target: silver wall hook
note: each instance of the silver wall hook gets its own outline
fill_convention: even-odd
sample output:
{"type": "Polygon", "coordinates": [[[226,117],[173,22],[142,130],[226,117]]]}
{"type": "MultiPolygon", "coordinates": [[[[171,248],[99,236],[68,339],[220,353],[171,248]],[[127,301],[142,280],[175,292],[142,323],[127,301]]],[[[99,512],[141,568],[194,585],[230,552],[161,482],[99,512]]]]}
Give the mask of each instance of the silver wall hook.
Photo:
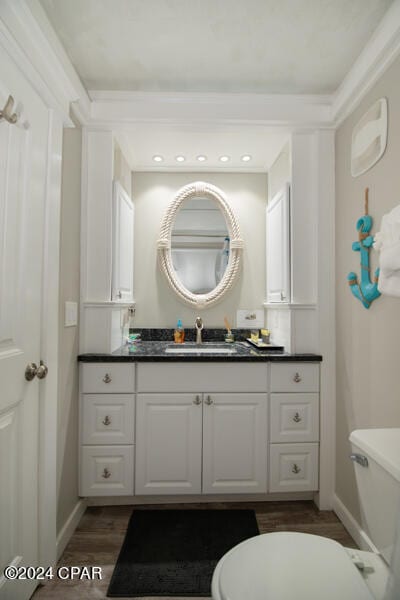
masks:
{"type": "Polygon", "coordinates": [[[11,124],[15,124],[16,123],[18,119],[18,115],[17,114],[12,112],[14,104],[14,100],[12,96],[10,94],[3,109],[4,110],[0,110],[0,122],[3,118],[4,119],[11,124]]]}

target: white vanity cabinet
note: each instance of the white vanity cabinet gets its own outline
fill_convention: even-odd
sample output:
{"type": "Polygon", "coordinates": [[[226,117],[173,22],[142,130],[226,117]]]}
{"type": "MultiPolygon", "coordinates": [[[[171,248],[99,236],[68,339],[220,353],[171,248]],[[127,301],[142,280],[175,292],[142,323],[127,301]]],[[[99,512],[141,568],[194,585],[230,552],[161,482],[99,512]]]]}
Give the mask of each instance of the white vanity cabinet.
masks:
{"type": "Polygon", "coordinates": [[[312,492],[318,490],[319,422],[319,364],[300,362],[160,362],[129,363],[82,363],[81,368],[80,422],[80,495],[85,496],[121,496],[243,494],[264,494],[271,492],[312,492]]]}
{"type": "Polygon", "coordinates": [[[135,409],[135,364],[126,365],[115,363],[90,363],[81,365],[80,426],[80,496],[109,496],[132,495],[134,491],[134,475],[135,409]]]}
{"type": "Polygon", "coordinates": [[[318,487],[319,421],[319,365],[314,363],[271,363],[270,403],[270,435],[269,458],[269,492],[317,491],[318,487]]]}
{"type": "Polygon", "coordinates": [[[197,364],[189,363],[161,364],[138,364],[138,385],[136,426],[137,432],[135,482],[135,494],[251,493],[256,492],[266,492],[267,458],[267,370],[265,364],[209,363],[197,364]]]}

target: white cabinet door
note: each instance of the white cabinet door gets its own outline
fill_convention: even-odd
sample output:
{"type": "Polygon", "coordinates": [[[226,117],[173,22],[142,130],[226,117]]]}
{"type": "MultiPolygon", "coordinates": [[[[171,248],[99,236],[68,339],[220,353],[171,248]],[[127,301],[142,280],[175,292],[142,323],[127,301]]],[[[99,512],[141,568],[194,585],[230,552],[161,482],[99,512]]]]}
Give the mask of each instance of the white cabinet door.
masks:
{"type": "Polygon", "coordinates": [[[126,363],[108,362],[106,363],[82,363],[81,367],[82,387],[83,393],[95,393],[99,394],[122,393],[133,393],[135,389],[135,367],[134,363],[126,363]]]}
{"type": "Polygon", "coordinates": [[[90,445],[125,445],[134,443],[134,421],[135,399],[133,394],[81,394],[81,440],[83,444],[90,445]]]}
{"type": "Polygon", "coordinates": [[[317,442],[319,439],[319,395],[316,393],[281,393],[270,395],[270,442],[275,443],[298,442],[317,442]]]}
{"type": "Polygon", "coordinates": [[[268,302],[290,302],[290,227],[289,186],[287,183],[274,197],[268,204],[266,212],[266,263],[267,271],[266,276],[267,286],[266,297],[268,302]]]}
{"type": "Polygon", "coordinates": [[[291,362],[289,363],[275,363],[271,365],[271,392],[319,392],[319,364],[291,362]]]}
{"type": "Polygon", "coordinates": [[[225,394],[221,393],[204,394],[203,411],[203,493],[244,493],[267,492],[267,395],[259,393],[248,394],[238,393],[225,394]]]}
{"type": "Polygon", "coordinates": [[[113,496],[132,495],[134,492],[133,482],[134,446],[130,445],[126,446],[122,445],[116,446],[84,446],[82,449],[81,459],[82,463],[81,468],[80,495],[85,496],[113,496]]]}
{"type": "Polygon", "coordinates": [[[269,492],[275,492],[316,491],[318,488],[318,457],[319,443],[287,443],[285,444],[270,444],[270,459],[269,492]]]}
{"type": "Polygon", "coordinates": [[[135,494],[192,494],[201,493],[201,459],[202,437],[202,407],[200,395],[179,393],[175,394],[137,394],[136,431],[136,471],[135,494]]]}
{"type": "Polygon", "coordinates": [[[112,282],[112,300],[119,300],[128,302],[133,300],[134,238],[134,207],[132,201],[119,182],[115,180],[113,192],[113,259],[112,282]]]}

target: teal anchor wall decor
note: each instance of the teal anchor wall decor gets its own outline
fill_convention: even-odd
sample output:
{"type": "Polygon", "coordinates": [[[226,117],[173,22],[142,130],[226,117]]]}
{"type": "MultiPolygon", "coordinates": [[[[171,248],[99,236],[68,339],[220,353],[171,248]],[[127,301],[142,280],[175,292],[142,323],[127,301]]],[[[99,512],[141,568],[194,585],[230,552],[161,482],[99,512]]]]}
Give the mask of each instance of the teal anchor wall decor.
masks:
{"type": "Polygon", "coordinates": [[[377,288],[379,275],[379,267],[375,272],[373,282],[371,282],[370,275],[370,264],[369,255],[370,249],[374,241],[374,237],[370,233],[372,226],[372,218],[368,214],[368,188],[365,189],[365,215],[358,220],[356,226],[360,239],[352,244],[353,251],[360,251],[361,279],[361,283],[359,283],[356,273],[350,272],[347,277],[349,285],[354,296],[360,300],[365,308],[369,308],[374,300],[381,295],[377,288]]]}

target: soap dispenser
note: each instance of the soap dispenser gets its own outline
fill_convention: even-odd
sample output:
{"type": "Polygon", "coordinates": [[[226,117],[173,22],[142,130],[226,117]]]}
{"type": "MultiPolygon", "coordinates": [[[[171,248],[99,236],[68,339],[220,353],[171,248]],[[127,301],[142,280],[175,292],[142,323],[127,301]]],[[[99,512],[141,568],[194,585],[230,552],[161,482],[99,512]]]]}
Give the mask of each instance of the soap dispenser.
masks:
{"type": "Polygon", "coordinates": [[[181,319],[179,319],[175,330],[174,333],[174,339],[175,343],[184,343],[185,333],[182,323],[181,319]]]}

